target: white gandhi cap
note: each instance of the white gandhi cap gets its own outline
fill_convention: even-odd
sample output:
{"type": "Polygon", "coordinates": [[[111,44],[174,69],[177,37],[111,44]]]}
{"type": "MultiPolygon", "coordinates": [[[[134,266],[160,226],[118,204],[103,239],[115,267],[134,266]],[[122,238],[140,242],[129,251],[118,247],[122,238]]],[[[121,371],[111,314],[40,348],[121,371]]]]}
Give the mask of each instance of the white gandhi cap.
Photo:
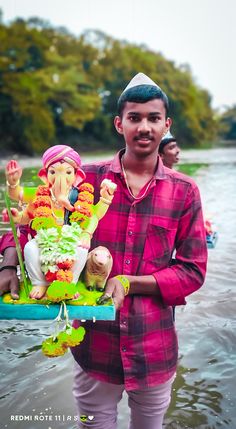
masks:
{"type": "Polygon", "coordinates": [[[151,79],[146,75],[145,74],[140,72],[141,73],[136,74],[131,80],[124,90],[123,93],[127,91],[129,89],[138,86],[142,85],[146,85],[155,86],[155,87],[160,89],[160,87],[151,79]]]}

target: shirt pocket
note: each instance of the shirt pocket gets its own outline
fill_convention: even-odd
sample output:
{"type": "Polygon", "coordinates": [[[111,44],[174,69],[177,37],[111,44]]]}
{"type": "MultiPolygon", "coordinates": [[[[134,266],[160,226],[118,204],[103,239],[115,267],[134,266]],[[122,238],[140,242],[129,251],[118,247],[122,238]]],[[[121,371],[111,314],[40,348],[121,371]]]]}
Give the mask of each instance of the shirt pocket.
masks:
{"type": "Polygon", "coordinates": [[[143,260],[143,274],[149,274],[153,272],[163,268],[169,265],[171,261],[175,245],[176,230],[152,224],[148,224],[145,243],[144,247],[143,260]]]}

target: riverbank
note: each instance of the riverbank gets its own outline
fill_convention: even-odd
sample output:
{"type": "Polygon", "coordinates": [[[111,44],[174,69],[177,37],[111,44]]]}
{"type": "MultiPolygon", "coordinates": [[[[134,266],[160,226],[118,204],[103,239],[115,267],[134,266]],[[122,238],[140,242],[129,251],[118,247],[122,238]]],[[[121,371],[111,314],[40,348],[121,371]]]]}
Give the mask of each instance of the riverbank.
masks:
{"type": "MultiPolygon", "coordinates": [[[[17,160],[23,168],[32,167],[41,167],[42,161],[42,157],[38,156],[29,157],[16,154],[15,155],[13,154],[14,155],[10,155],[3,157],[0,161],[0,171],[5,169],[6,164],[12,159],[17,160]]],[[[105,152],[107,153],[101,152],[90,152],[92,153],[81,154],[80,153],[83,164],[93,161],[105,160],[110,159],[114,156],[115,152],[105,152]]]]}
{"type": "MultiPolygon", "coordinates": [[[[191,163],[210,164],[221,164],[236,163],[236,147],[227,147],[226,149],[221,147],[209,149],[199,149],[181,150],[180,159],[179,164],[191,163]]],[[[4,169],[7,163],[10,159],[14,159],[21,163],[22,168],[33,167],[37,167],[41,166],[41,157],[25,157],[17,154],[10,156],[6,156],[0,159],[0,171],[4,169]]],[[[105,160],[110,159],[114,156],[115,151],[107,153],[103,152],[87,153],[81,154],[83,164],[93,161],[105,160]]]]}

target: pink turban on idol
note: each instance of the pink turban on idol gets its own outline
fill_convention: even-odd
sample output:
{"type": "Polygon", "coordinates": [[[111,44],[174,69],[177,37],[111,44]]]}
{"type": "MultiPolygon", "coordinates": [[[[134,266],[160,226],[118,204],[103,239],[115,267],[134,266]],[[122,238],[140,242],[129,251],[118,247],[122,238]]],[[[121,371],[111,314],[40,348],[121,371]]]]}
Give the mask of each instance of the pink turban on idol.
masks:
{"type": "MultiPolygon", "coordinates": [[[[46,150],[42,158],[43,164],[43,168],[42,170],[46,169],[51,165],[57,162],[64,161],[68,163],[72,166],[77,170],[79,169],[81,172],[84,179],[86,178],[85,174],[81,168],[81,159],[79,155],[75,150],[68,146],[64,145],[55,145],[46,150]]],[[[40,176],[40,171],[39,174],[40,176]]]]}

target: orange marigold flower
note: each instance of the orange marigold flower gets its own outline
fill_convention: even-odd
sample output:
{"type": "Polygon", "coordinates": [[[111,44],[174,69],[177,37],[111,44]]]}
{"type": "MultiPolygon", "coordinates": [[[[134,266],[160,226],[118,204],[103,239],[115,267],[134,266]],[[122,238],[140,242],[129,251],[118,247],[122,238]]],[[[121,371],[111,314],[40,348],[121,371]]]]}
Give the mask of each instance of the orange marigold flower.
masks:
{"type": "Polygon", "coordinates": [[[34,210],[34,217],[48,217],[52,216],[52,212],[51,208],[45,207],[39,207],[34,210]]]}
{"type": "Polygon", "coordinates": [[[50,207],[51,209],[51,198],[48,196],[38,196],[34,199],[33,203],[35,208],[46,206],[44,207],[50,207]]]}
{"type": "Polygon", "coordinates": [[[67,270],[71,268],[73,264],[74,261],[70,260],[67,259],[67,260],[60,262],[57,263],[58,268],[63,270],[67,270]]]}
{"type": "Polygon", "coordinates": [[[89,183],[84,183],[80,185],[78,189],[80,190],[78,191],[87,191],[91,193],[94,193],[94,189],[93,185],[92,185],[89,183]]]}
{"type": "Polygon", "coordinates": [[[91,204],[89,204],[86,202],[81,201],[77,201],[74,206],[75,210],[82,214],[87,215],[85,216],[91,217],[92,215],[92,211],[91,204]]]}
{"type": "Polygon", "coordinates": [[[39,185],[36,192],[36,196],[50,196],[50,191],[48,187],[44,185],[39,185]]]}
{"type": "Polygon", "coordinates": [[[71,224],[73,222],[78,222],[76,223],[87,220],[87,216],[76,211],[74,211],[70,216],[70,220],[71,224]]]}
{"type": "Polygon", "coordinates": [[[89,203],[89,204],[93,204],[94,200],[94,195],[87,191],[83,191],[79,193],[78,199],[79,201],[83,201],[89,203]]]}
{"type": "Polygon", "coordinates": [[[62,270],[58,270],[56,274],[56,279],[59,281],[64,281],[70,283],[71,283],[73,279],[73,275],[72,271],[68,270],[64,270],[60,269],[62,270]]]}

